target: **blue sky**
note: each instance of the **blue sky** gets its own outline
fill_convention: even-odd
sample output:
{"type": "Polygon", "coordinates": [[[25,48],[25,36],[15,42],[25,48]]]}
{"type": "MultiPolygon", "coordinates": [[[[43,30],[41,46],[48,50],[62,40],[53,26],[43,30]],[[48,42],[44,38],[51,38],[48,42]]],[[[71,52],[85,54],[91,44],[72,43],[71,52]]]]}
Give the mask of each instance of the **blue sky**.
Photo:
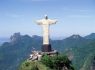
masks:
{"type": "Polygon", "coordinates": [[[43,18],[46,13],[48,15],[50,19],[57,19],[58,21],[59,22],[55,25],[51,25],[50,27],[51,31],[51,37],[69,36],[73,34],[79,34],[83,36],[87,35],[88,34],[94,32],[95,34],[95,0],[0,0],[0,37],[11,37],[9,36],[16,32],[21,32],[21,34],[29,34],[30,36],[35,35],[42,35],[42,30],[41,26],[37,25],[35,22],[35,20],[43,18]]]}

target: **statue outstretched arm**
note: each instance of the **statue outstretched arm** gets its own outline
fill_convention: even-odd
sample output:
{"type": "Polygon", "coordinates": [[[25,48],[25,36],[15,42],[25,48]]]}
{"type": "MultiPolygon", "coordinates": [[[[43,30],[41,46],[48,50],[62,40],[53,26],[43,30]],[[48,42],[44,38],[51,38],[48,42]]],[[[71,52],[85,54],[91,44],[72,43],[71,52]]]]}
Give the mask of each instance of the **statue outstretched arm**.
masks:
{"type": "Polygon", "coordinates": [[[56,24],[57,22],[57,20],[50,20],[49,18],[49,24],[56,24]]]}

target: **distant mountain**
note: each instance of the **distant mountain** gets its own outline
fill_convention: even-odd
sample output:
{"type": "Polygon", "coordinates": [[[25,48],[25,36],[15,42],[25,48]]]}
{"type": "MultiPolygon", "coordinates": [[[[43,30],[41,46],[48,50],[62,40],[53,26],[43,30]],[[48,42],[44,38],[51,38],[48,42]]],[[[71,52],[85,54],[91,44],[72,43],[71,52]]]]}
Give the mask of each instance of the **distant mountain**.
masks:
{"type": "Polygon", "coordinates": [[[3,44],[0,48],[0,70],[16,70],[20,63],[24,60],[28,58],[31,52],[33,47],[35,48],[35,50],[41,49],[40,48],[42,40],[42,38],[41,40],[39,36],[33,37],[31,37],[27,35],[21,35],[18,33],[14,33],[16,34],[12,35],[10,39],[11,39],[10,42],[7,42],[3,43],[3,44]]]}
{"type": "Polygon", "coordinates": [[[90,40],[88,40],[84,38],[79,35],[73,35],[63,40],[63,42],[66,47],[81,47],[90,40]],[[82,46],[81,45],[82,45],[82,46]]]}
{"type": "Polygon", "coordinates": [[[87,39],[95,39],[95,33],[91,33],[91,34],[84,37],[87,39]]]}
{"type": "Polygon", "coordinates": [[[65,39],[63,39],[64,43],[70,43],[68,44],[72,43],[76,43],[75,42],[77,43],[87,41],[87,40],[79,35],[73,35],[65,39]]]}
{"type": "Polygon", "coordinates": [[[63,49],[64,50],[71,47],[80,47],[82,46],[79,46],[84,44],[88,41],[87,40],[79,35],[73,35],[69,37],[62,40],[53,40],[51,41],[52,45],[53,48],[59,50],[57,51],[62,51],[63,53],[63,49]],[[80,45],[78,44],[80,43],[80,45]]]}

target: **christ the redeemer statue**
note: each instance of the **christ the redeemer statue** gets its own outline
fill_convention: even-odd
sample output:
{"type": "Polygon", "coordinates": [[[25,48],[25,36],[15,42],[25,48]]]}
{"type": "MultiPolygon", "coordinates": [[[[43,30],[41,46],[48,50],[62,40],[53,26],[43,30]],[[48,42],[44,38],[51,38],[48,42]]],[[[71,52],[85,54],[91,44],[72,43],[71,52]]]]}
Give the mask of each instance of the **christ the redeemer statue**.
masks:
{"type": "Polygon", "coordinates": [[[45,17],[46,18],[39,20],[36,21],[37,24],[42,26],[43,28],[43,41],[42,52],[51,52],[52,51],[51,46],[51,44],[49,42],[49,26],[52,24],[54,24],[58,21],[56,20],[48,19],[48,16],[46,14],[45,17]]]}

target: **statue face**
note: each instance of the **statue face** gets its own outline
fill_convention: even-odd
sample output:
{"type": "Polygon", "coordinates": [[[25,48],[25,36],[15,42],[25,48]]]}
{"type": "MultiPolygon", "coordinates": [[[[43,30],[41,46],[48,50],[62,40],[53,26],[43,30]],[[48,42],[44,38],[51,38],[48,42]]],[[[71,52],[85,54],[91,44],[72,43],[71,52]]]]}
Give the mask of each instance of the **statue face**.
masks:
{"type": "Polygon", "coordinates": [[[48,18],[46,15],[45,19],[47,20],[48,18]]]}

